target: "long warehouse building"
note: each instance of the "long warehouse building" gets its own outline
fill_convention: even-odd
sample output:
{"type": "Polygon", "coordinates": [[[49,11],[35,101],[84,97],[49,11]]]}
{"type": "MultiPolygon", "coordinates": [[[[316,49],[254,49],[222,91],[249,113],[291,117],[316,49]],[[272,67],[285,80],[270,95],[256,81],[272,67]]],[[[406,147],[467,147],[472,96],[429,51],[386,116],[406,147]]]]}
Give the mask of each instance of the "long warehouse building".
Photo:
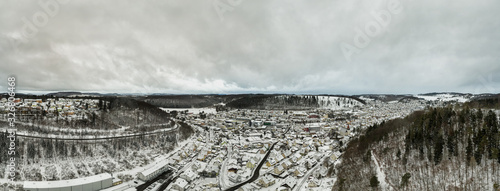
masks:
{"type": "Polygon", "coordinates": [[[81,178],[68,180],[52,181],[25,181],[23,186],[25,191],[96,191],[107,188],[112,186],[113,177],[108,173],[104,173],[102,174],[96,175],[88,177],[81,178]]]}

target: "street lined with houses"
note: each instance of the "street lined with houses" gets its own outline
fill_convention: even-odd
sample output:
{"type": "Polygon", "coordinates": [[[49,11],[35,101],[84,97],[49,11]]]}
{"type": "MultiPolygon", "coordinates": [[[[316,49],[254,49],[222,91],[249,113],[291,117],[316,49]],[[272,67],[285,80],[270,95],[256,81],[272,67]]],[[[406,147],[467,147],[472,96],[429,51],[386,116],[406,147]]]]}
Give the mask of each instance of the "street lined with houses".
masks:
{"type": "MultiPolygon", "coordinates": [[[[174,153],[167,159],[170,167],[176,172],[172,177],[172,181],[166,189],[171,190],[304,190],[323,190],[331,186],[336,177],[333,167],[340,162],[344,146],[363,129],[383,121],[405,116],[416,110],[424,109],[425,103],[421,100],[411,100],[404,102],[397,102],[387,103],[367,99],[365,104],[347,104],[343,107],[338,106],[334,109],[324,108],[312,110],[257,110],[241,109],[215,112],[211,110],[198,109],[194,111],[180,109],[175,111],[177,115],[176,120],[184,121],[191,125],[196,131],[196,135],[180,150],[174,153]]],[[[345,100],[346,103],[353,100],[345,100]]]]}

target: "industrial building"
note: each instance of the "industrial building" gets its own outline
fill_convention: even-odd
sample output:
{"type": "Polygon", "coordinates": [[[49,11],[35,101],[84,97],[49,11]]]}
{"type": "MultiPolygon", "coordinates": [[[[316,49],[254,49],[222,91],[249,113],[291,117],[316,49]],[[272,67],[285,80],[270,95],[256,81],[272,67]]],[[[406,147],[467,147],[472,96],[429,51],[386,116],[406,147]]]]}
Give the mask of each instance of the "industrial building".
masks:
{"type": "Polygon", "coordinates": [[[111,174],[107,173],[96,175],[88,177],[81,178],[68,180],[52,181],[25,181],[23,186],[24,190],[29,191],[96,191],[107,188],[112,186],[113,180],[111,174]]]}
{"type": "Polygon", "coordinates": [[[138,178],[144,181],[148,181],[160,175],[168,170],[168,164],[169,164],[167,160],[163,160],[156,163],[150,165],[142,171],[138,173],[137,174],[138,178]]]}

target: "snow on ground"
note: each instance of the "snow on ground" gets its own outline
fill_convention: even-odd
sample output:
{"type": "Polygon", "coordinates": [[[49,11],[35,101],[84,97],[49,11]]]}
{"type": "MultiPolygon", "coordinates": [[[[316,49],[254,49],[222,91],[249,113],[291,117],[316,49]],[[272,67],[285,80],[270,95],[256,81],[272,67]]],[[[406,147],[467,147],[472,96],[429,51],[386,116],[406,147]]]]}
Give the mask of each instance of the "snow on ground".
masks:
{"type": "MultiPolygon", "coordinates": [[[[28,126],[35,126],[38,128],[51,132],[56,132],[77,133],[104,133],[113,134],[125,132],[126,130],[130,128],[130,126],[121,126],[121,128],[117,129],[112,129],[108,130],[100,129],[82,128],[74,129],[66,127],[60,126],[62,127],[59,127],[51,125],[45,125],[35,124],[30,122],[26,122],[16,121],[16,125],[17,124],[28,126]]],[[[31,132],[29,133],[33,133],[35,132],[31,132]]]]}
{"type": "Polygon", "coordinates": [[[73,162],[69,162],[68,164],[70,167],[70,168],[76,176],[78,176],[78,172],[76,167],[73,162]]]}
{"type": "Polygon", "coordinates": [[[415,97],[423,99],[429,101],[456,101],[462,103],[469,101],[469,98],[465,98],[467,97],[461,95],[445,94],[438,94],[436,95],[415,95],[415,97]]]}
{"type": "Polygon", "coordinates": [[[174,111],[184,111],[188,110],[188,113],[198,114],[202,112],[207,113],[214,114],[216,113],[216,109],[214,108],[204,107],[206,108],[159,108],[167,112],[174,111]]]}
{"type": "Polygon", "coordinates": [[[189,138],[179,143],[177,147],[173,150],[168,153],[169,154],[158,156],[160,157],[155,157],[154,161],[152,162],[148,165],[141,167],[136,167],[136,168],[123,171],[119,172],[115,172],[114,174],[129,174],[133,176],[134,176],[139,172],[141,172],[148,168],[153,166],[157,163],[164,160],[168,160],[173,154],[178,153],[181,149],[185,148],[185,147],[188,143],[193,142],[192,137],[189,138]]]}
{"type": "Polygon", "coordinates": [[[342,162],[342,158],[340,158],[334,162],[335,167],[336,166],[341,164],[342,162]]]}
{"type": "MultiPolygon", "coordinates": [[[[42,137],[48,138],[69,139],[85,139],[106,138],[115,138],[127,136],[132,136],[141,135],[141,133],[130,133],[123,131],[122,132],[122,133],[115,132],[115,133],[111,132],[105,133],[107,134],[102,133],[98,135],[71,135],[47,134],[43,134],[35,132],[30,132],[22,130],[18,130],[20,131],[16,131],[17,135],[29,136],[42,137]]],[[[171,131],[177,128],[177,125],[172,128],[168,128],[158,129],[153,131],[147,132],[150,134],[155,133],[166,132],[171,131]]],[[[7,131],[8,127],[1,127],[0,131],[7,131]]]]}
{"type": "MultiPolygon", "coordinates": [[[[285,180],[287,179],[283,179],[275,178],[274,181],[275,179],[275,184],[274,184],[271,186],[267,188],[261,188],[261,190],[276,191],[284,182],[285,184],[285,180]]],[[[256,180],[255,182],[257,182],[256,180]]]]}
{"type": "MultiPolygon", "coordinates": [[[[73,174],[77,178],[94,175],[96,168],[100,168],[103,166],[110,166],[107,164],[111,163],[118,169],[123,170],[121,171],[113,172],[114,175],[124,174],[122,175],[130,174],[133,178],[139,172],[144,170],[147,166],[153,165],[162,160],[166,160],[174,154],[179,152],[181,149],[185,148],[188,143],[193,142],[193,137],[191,137],[179,143],[173,150],[166,154],[162,154],[155,157],[150,157],[152,152],[156,152],[154,150],[148,149],[137,151],[137,156],[140,158],[148,157],[151,161],[148,162],[148,165],[141,167],[130,159],[131,165],[137,165],[132,169],[125,170],[127,166],[122,166],[114,161],[107,155],[102,155],[102,159],[95,158],[101,156],[80,158],[58,161],[57,163],[62,165],[53,165],[54,162],[44,161],[50,159],[45,159],[36,164],[21,166],[24,167],[20,170],[22,177],[24,173],[31,172],[36,173],[31,169],[37,169],[39,174],[43,177],[44,180],[49,179],[61,179],[67,176],[68,173],[73,174]],[[84,174],[78,173],[80,172],[84,172],[84,174]]],[[[9,180],[5,178],[0,179],[0,184],[9,183],[9,180]]],[[[18,182],[14,182],[14,184],[21,184],[24,182],[20,181],[18,182]]],[[[131,184],[133,181],[129,181],[131,184]]]]}
{"type": "Polygon", "coordinates": [[[331,96],[317,96],[318,100],[318,103],[321,108],[336,110],[339,109],[347,108],[359,105],[363,105],[363,104],[356,100],[350,98],[331,96]]]}
{"type": "Polygon", "coordinates": [[[371,157],[374,162],[376,166],[377,178],[380,183],[382,190],[393,190],[386,181],[386,177],[385,173],[382,170],[373,152],[371,150],[371,157]]]}
{"type": "Polygon", "coordinates": [[[375,99],[369,98],[364,96],[360,96],[359,98],[366,101],[375,101],[375,99]]]}
{"type": "Polygon", "coordinates": [[[336,175],[331,178],[323,178],[323,184],[319,187],[320,189],[318,190],[332,190],[333,185],[336,183],[337,179],[336,175]]]}

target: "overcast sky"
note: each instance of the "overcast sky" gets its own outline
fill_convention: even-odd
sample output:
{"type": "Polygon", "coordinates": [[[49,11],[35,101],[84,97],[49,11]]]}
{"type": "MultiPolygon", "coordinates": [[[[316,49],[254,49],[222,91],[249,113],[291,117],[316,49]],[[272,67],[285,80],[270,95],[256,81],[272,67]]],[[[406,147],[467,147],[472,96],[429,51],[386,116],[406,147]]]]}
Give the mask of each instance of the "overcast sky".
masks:
{"type": "Polygon", "coordinates": [[[407,0],[318,0],[312,1],[300,0],[154,0],[150,1],[122,0],[72,0],[61,2],[53,0],[27,1],[7,0],[0,3],[0,72],[2,93],[6,90],[7,76],[17,76],[17,90],[32,91],[76,91],[138,93],[318,93],[345,94],[380,93],[418,93],[450,91],[475,93],[500,92],[500,0],[465,1],[407,0]]]}

